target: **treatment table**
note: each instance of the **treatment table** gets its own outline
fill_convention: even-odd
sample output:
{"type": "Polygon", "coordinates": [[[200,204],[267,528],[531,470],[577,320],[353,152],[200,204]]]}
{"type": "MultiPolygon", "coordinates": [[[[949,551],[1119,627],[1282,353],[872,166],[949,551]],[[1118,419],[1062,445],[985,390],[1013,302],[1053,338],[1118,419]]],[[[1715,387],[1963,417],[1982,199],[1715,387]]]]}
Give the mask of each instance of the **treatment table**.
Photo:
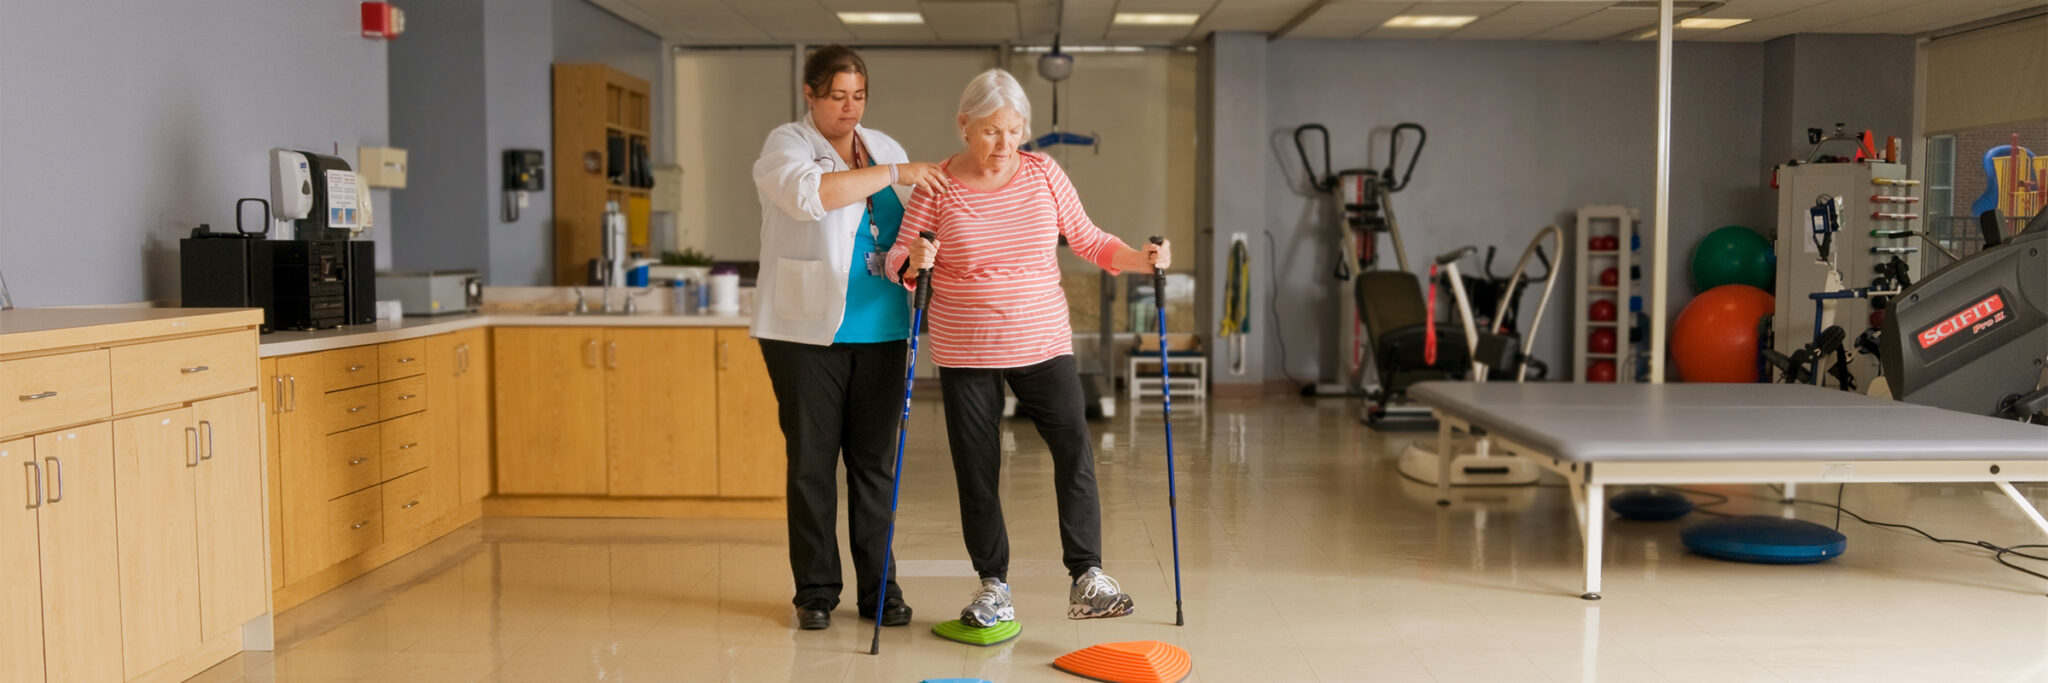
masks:
{"type": "MultiPolygon", "coordinates": [[[[1485,441],[1490,452],[1531,460],[1567,479],[1584,547],[1584,599],[1599,600],[1606,486],[1615,485],[1734,483],[1785,483],[1788,500],[1796,483],[1988,482],[2003,490],[2045,534],[2048,521],[2010,482],[2048,481],[2048,428],[1806,385],[1780,384],[1627,384],[1423,382],[1411,387],[1410,396],[1433,410],[1439,421],[1439,453],[1451,453],[1453,434],[1460,431],[1485,441]]],[[[1449,504],[1450,458],[1440,458],[1439,504],[1449,504]]]]}

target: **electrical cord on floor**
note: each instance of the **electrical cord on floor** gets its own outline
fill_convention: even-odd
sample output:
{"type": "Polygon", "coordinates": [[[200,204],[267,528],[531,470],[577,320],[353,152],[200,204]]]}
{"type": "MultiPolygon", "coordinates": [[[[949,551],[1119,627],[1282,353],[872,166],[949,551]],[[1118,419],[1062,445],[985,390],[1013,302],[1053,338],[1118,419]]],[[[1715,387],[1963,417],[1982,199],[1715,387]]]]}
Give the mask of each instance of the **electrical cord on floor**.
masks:
{"type": "MultiPolygon", "coordinates": [[[[2047,574],[2013,564],[2005,559],[2009,555],[2048,563],[2048,556],[2038,555],[2022,552],[2023,549],[2042,549],[2048,546],[2041,544],[2024,544],[2009,546],[2002,546],[1982,540],[1947,539],[1935,536],[1919,528],[1910,525],[1870,520],[1840,505],[1803,499],[1793,499],[1793,502],[1835,509],[1837,516],[1846,515],[1869,526],[1910,531],[1936,543],[1974,547],[1992,553],[1992,559],[2006,567],[2048,581],[2047,574]]],[[[1782,494],[1783,488],[1777,485],[1769,486],[1782,494]]],[[[1838,488],[1838,500],[1842,492],[1838,488]]]]}
{"type": "Polygon", "coordinates": [[[1304,385],[1292,375],[1287,363],[1287,352],[1277,304],[1278,295],[1277,276],[1277,243],[1270,230],[1262,231],[1269,243],[1269,312],[1273,322],[1273,334],[1269,337],[1277,343],[1283,375],[1298,390],[1304,385]]]}

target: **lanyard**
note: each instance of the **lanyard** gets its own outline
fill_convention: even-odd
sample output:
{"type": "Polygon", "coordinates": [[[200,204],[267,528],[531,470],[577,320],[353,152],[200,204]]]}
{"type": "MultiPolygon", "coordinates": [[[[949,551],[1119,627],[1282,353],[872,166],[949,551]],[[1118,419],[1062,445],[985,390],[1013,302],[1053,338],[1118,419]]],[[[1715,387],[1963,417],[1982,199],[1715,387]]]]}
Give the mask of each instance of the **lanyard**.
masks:
{"type": "MultiPolygon", "coordinates": [[[[874,165],[872,156],[856,131],[853,137],[853,168],[858,169],[874,165]]],[[[872,194],[864,198],[866,213],[865,217],[872,242],[876,251],[884,250],[879,242],[879,230],[876,223],[877,219],[874,213],[874,204],[872,194]]]]}

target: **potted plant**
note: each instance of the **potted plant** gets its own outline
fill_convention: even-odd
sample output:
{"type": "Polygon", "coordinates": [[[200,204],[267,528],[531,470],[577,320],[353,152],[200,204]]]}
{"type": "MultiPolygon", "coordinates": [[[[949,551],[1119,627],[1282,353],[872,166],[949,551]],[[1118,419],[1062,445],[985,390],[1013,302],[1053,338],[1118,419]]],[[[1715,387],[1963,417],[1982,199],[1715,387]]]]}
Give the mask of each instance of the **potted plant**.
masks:
{"type": "Polygon", "coordinates": [[[683,280],[693,280],[701,283],[707,281],[714,259],[708,254],[692,246],[679,251],[666,251],[662,253],[660,265],[650,268],[650,279],[662,281],[683,280]]]}

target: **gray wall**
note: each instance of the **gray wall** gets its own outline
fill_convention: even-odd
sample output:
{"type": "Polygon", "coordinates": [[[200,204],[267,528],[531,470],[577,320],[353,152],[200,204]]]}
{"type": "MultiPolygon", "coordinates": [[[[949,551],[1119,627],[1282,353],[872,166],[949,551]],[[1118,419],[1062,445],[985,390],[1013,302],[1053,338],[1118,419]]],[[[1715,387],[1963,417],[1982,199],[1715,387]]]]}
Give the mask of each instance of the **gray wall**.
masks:
{"type": "Polygon", "coordinates": [[[442,0],[407,8],[407,33],[390,47],[392,74],[389,81],[392,137],[408,151],[408,187],[396,193],[395,206],[412,221],[402,230],[393,233],[393,265],[400,270],[486,269],[489,250],[476,248],[487,241],[492,206],[483,194],[490,186],[481,175],[487,147],[485,112],[485,0],[442,0]]]}
{"type": "MultiPolygon", "coordinates": [[[[1202,319],[1198,330],[1214,331],[1223,314],[1223,300],[1233,233],[1246,232],[1252,261],[1251,304],[1253,333],[1244,338],[1245,369],[1242,375],[1232,372],[1233,352],[1219,339],[1212,345],[1210,377],[1215,384],[1262,385],[1267,379],[1266,364],[1258,360],[1269,355],[1266,339],[1272,334],[1271,297],[1268,243],[1263,234],[1273,223],[1268,220],[1265,176],[1269,174],[1267,92],[1267,40],[1263,34],[1216,33],[1203,54],[1201,164],[1207,171],[1200,174],[1198,222],[1206,230],[1200,237],[1197,264],[1203,297],[1197,302],[1202,319]]],[[[1285,228],[1274,239],[1286,239],[1285,228]]]]}
{"type": "MultiPolygon", "coordinates": [[[[408,13],[408,33],[393,49],[392,126],[400,145],[409,147],[413,169],[412,188],[400,193],[400,206],[415,219],[399,237],[395,265],[405,269],[479,268],[491,285],[536,285],[550,282],[553,235],[552,177],[548,190],[531,194],[517,221],[503,220],[502,155],[505,149],[541,149],[552,162],[552,64],[559,62],[602,62],[657,83],[662,49],[657,38],[582,0],[448,0],[428,3],[408,13]]],[[[656,94],[656,120],[666,112],[656,94]]]]}
{"type": "Polygon", "coordinates": [[[552,175],[552,98],[551,64],[557,60],[553,48],[562,28],[554,22],[550,0],[490,0],[484,20],[487,39],[484,46],[486,95],[485,202],[489,225],[490,283],[500,285],[548,284],[552,281],[553,211],[552,177],[546,190],[528,193],[529,203],[516,222],[503,222],[502,207],[503,150],[510,149],[540,149],[546,154],[548,169],[552,175]]]}
{"type": "MultiPolygon", "coordinates": [[[[360,38],[358,4],[223,0],[200,6],[151,0],[108,0],[97,3],[9,1],[0,5],[0,208],[0,265],[19,307],[176,299],[178,292],[177,240],[201,221],[232,230],[236,197],[268,197],[267,149],[277,146],[333,152],[354,163],[356,146],[387,144],[386,43],[360,38]]],[[[379,243],[405,216],[392,208],[390,191],[373,191],[379,243]]]]}
{"type": "MultiPolygon", "coordinates": [[[[1763,172],[1766,180],[1772,166],[1793,158],[1804,158],[1812,146],[1806,141],[1806,129],[1815,127],[1830,131],[1838,121],[1852,134],[1868,129],[1875,133],[1877,150],[1882,153],[1885,137],[1900,137],[1903,148],[1910,149],[1917,44],[1912,36],[1817,34],[1799,34],[1774,39],[1766,44],[1766,81],[1762,145],[1763,172]]],[[[1848,144],[1831,143],[1824,153],[1850,155],[1848,144]]]]}
{"type": "MultiPolygon", "coordinates": [[[[1238,160],[1265,166],[1265,224],[1279,243],[1278,273],[1262,255],[1253,276],[1261,288],[1277,273],[1281,324],[1265,326],[1267,378],[1282,377],[1282,356],[1269,344],[1277,332],[1288,342],[1285,369],[1301,381],[1315,381],[1335,359],[1338,316],[1331,298],[1334,232],[1318,213],[1320,202],[1310,195],[1290,136],[1293,127],[1317,121],[1331,127],[1334,162],[1339,168],[1385,164],[1384,148],[1370,148],[1369,133],[1384,142],[1384,130],[1404,120],[1423,123],[1431,134],[1411,186],[1393,199],[1413,268],[1424,268],[1429,256],[1461,245],[1498,246],[1510,263],[1540,226],[1552,223],[1571,230],[1576,206],[1617,202],[1639,208],[1648,234],[1653,195],[1656,72],[1653,44],[1604,44],[1280,40],[1267,46],[1264,158],[1238,160]]],[[[1772,213],[1772,198],[1759,180],[1764,46],[1680,44],[1675,56],[1671,226],[1673,275],[1682,283],[1690,247],[1709,231],[1726,224],[1765,225],[1772,213]]],[[[1558,378],[1569,372],[1569,268],[1535,350],[1558,378]]],[[[1691,298],[1685,284],[1672,288],[1673,312],[1691,298]]],[[[1269,300],[1262,294],[1254,304],[1264,324],[1269,300]]]]}

